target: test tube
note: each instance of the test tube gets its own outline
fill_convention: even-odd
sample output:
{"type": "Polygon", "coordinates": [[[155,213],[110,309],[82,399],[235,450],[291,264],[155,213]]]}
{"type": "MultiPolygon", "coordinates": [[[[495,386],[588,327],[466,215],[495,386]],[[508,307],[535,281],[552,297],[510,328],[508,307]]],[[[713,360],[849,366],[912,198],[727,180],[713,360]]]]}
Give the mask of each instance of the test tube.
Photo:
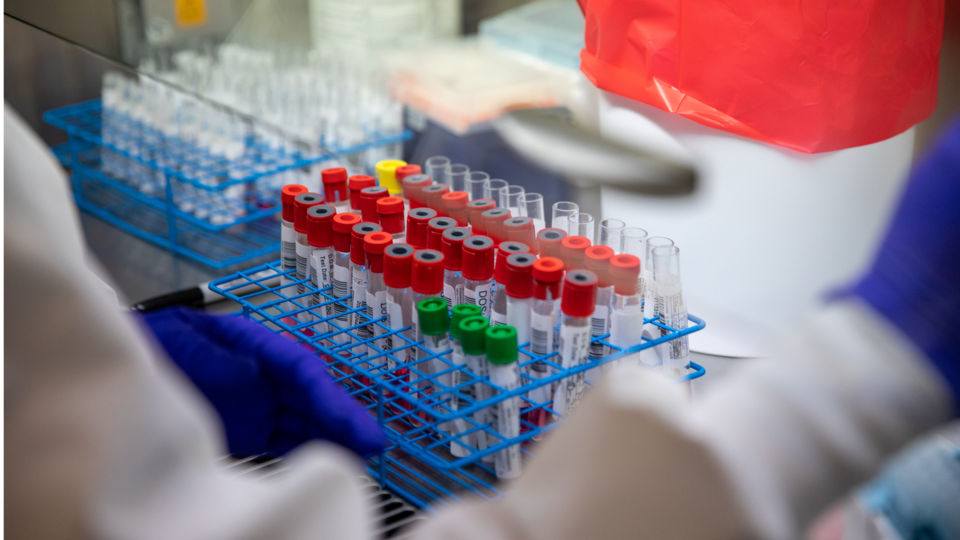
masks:
{"type": "Polygon", "coordinates": [[[552,210],[552,215],[551,228],[556,228],[565,231],[569,231],[568,218],[574,214],[579,213],[579,206],[577,203],[566,201],[554,203],[552,210]]]}
{"type": "Polygon", "coordinates": [[[494,200],[502,209],[501,202],[501,193],[506,190],[509,185],[505,180],[499,179],[490,179],[487,183],[484,192],[484,198],[494,200]]]}
{"type": "MultiPolygon", "coordinates": [[[[653,274],[656,285],[656,303],[659,307],[659,323],[676,330],[687,329],[688,315],[682,292],[682,284],[680,276],[679,248],[673,245],[657,246],[652,250],[653,274]]],[[[688,362],[689,348],[687,335],[658,346],[663,372],[669,376],[676,378],[685,375],[688,362]]],[[[660,327],[660,337],[667,335],[671,331],[660,327]]]]}
{"type": "Polygon", "coordinates": [[[593,215],[586,213],[576,213],[568,217],[568,227],[567,231],[569,236],[581,236],[587,238],[592,244],[595,240],[595,221],[593,215]]]}
{"type": "Polygon", "coordinates": [[[638,292],[641,308],[641,314],[643,310],[645,285],[643,271],[647,268],[646,249],[646,244],[648,236],[648,232],[643,229],[635,227],[623,228],[621,232],[619,251],[622,254],[626,254],[635,256],[641,261],[640,265],[641,271],[638,277],[638,292]]]}
{"type": "Polygon", "coordinates": [[[440,183],[449,184],[450,180],[449,178],[451,166],[451,160],[444,156],[434,156],[426,159],[423,169],[425,174],[429,176],[436,183],[440,183]]]}
{"type": "Polygon", "coordinates": [[[466,182],[467,178],[472,174],[468,166],[464,164],[453,164],[449,170],[449,182],[444,182],[449,185],[451,191],[461,191],[465,190],[466,182]]]}
{"type": "Polygon", "coordinates": [[[517,216],[528,217],[534,220],[535,232],[538,233],[546,227],[543,203],[543,196],[538,193],[524,193],[519,196],[517,203],[517,216]]]}
{"type": "MultiPolygon", "coordinates": [[[[652,260],[652,252],[655,248],[674,245],[673,240],[665,237],[648,237],[644,244],[644,255],[641,259],[641,292],[643,300],[644,314],[645,319],[655,319],[660,316],[656,302],[657,290],[657,284],[654,279],[652,260]]],[[[647,365],[658,366],[661,361],[661,350],[658,346],[642,350],[640,360],[647,365]]],[[[660,337],[659,327],[651,325],[645,325],[643,335],[649,339],[655,339],[660,337]]]]}
{"type": "Polygon", "coordinates": [[[490,177],[488,173],[480,171],[471,171],[465,181],[464,189],[468,194],[470,200],[476,200],[486,198],[486,191],[485,191],[490,180],[490,177]]]}
{"type": "MultiPolygon", "coordinates": [[[[461,303],[451,308],[451,322],[450,327],[451,347],[452,351],[451,355],[453,363],[458,369],[454,370],[452,374],[451,388],[458,388],[465,378],[469,377],[465,371],[467,364],[462,342],[462,331],[459,323],[469,317],[480,316],[481,310],[479,306],[461,303]]],[[[468,428],[467,420],[461,417],[454,420],[451,435],[455,436],[462,435],[462,437],[451,442],[450,452],[456,457],[465,457],[471,453],[469,447],[475,446],[475,435],[471,433],[464,435],[468,428]]],[[[473,388],[472,386],[461,391],[454,391],[450,406],[453,411],[457,411],[466,405],[462,401],[461,394],[472,398],[473,388]]]]}
{"type": "MultiPolygon", "coordinates": [[[[505,392],[511,392],[520,386],[520,379],[517,330],[509,325],[486,328],[486,351],[491,385],[505,392]]],[[[520,436],[520,396],[514,396],[498,402],[494,405],[493,426],[503,442],[515,439],[520,436]]],[[[495,456],[495,471],[498,479],[505,480],[517,478],[521,473],[520,443],[517,443],[497,452],[495,456]]]]}
{"type": "MultiPolygon", "coordinates": [[[[588,345],[590,341],[591,328],[590,317],[594,313],[597,284],[597,276],[588,270],[572,270],[567,272],[564,282],[561,300],[561,314],[560,345],[558,362],[565,371],[588,362],[588,345]]],[[[580,371],[559,381],[556,390],[553,409],[563,416],[568,416],[579,402],[584,386],[585,372],[580,371]]]]}
{"type": "Polygon", "coordinates": [[[518,215],[519,197],[525,193],[525,189],[521,186],[517,185],[510,185],[506,187],[507,188],[499,193],[501,198],[498,206],[501,208],[509,208],[514,215],[518,215]]]}
{"type": "Polygon", "coordinates": [[[598,244],[608,246],[618,254],[622,251],[621,247],[622,243],[621,236],[626,224],[622,221],[617,219],[607,219],[600,222],[600,236],[598,244]]]}

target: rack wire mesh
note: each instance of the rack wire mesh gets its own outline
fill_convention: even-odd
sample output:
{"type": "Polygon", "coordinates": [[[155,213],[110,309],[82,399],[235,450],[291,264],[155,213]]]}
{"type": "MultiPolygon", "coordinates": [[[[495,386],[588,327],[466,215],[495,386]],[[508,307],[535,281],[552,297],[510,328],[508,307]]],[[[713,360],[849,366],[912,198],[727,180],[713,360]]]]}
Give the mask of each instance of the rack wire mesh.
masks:
{"type": "MultiPolygon", "coordinates": [[[[552,400],[540,401],[531,398],[531,390],[543,387],[650,348],[703,329],[705,321],[690,314],[690,327],[683,329],[670,328],[651,318],[644,323],[663,330],[660,335],[624,350],[607,342],[608,335],[593,337],[611,354],[565,370],[559,363],[556,351],[541,357],[530,352],[529,343],[520,344],[521,384],[509,392],[451,360],[451,351],[433,353],[411,338],[409,327],[394,331],[386,325],[385,317],[374,317],[364,306],[352,307],[351,296],[334,297],[332,287],[317,290],[309,279],[298,281],[294,270],[283,271],[279,261],[242,271],[211,283],[210,289],[240,304],[242,315],[317,352],[337,381],[375,417],[384,430],[390,444],[384,453],[370,460],[370,472],[380,483],[419,507],[459,501],[466,492],[494,499],[501,492],[490,460],[494,453],[518,444],[524,459],[530,456],[537,443],[563,416],[553,408],[552,400]],[[519,437],[505,438],[488,422],[477,421],[477,413],[515,396],[521,400],[521,427],[519,437]],[[544,378],[529,377],[526,367],[536,362],[545,362],[550,374],[544,378]],[[464,450],[458,458],[450,452],[454,441],[464,450]],[[480,433],[489,441],[484,449],[476,440],[480,433]],[[279,277],[286,276],[286,284],[281,286],[279,277]]],[[[704,368],[691,361],[681,382],[704,376],[704,368]]]]}
{"type": "Polygon", "coordinates": [[[215,152],[193,140],[162,132],[127,115],[103,109],[99,99],[48,111],[43,117],[46,122],[67,132],[68,142],[53,148],[54,154],[70,171],[74,196],[79,207],[133,234],[212,267],[224,268],[279,250],[280,241],[276,215],[280,209],[279,190],[292,174],[309,175],[311,168],[335,158],[403,141],[411,135],[408,131],[396,136],[374,136],[360,144],[342,148],[314,150],[305,147],[292,150],[270,145],[254,136],[252,130],[232,147],[232,153],[215,152]]]}

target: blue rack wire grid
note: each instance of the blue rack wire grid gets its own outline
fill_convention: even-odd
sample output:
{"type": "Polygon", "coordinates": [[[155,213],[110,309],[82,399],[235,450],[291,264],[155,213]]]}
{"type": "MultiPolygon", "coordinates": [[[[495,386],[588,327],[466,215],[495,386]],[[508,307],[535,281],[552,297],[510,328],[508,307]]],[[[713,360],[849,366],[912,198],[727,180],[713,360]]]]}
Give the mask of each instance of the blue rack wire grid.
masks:
{"type": "Polygon", "coordinates": [[[129,232],[212,267],[224,268],[279,250],[280,240],[276,214],[280,208],[280,188],[287,183],[302,182],[305,176],[317,175],[326,162],[400,142],[410,137],[410,133],[386,137],[374,136],[365,142],[345,148],[310,150],[303,145],[292,151],[269,145],[255,136],[252,128],[230,145],[230,151],[215,153],[191,140],[164,133],[124,114],[104,111],[98,99],[49,111],[43,115],[46,122],[67,132],[69,141],[52,149],[59,160],[72,171],[71,183],[78,206],[129,232]],[[157,225],[163,221],[165,230],[157,225]]]}
{"type": "MultiPolygon", "coordinates": [[[[540,357],[530,352],[528,344],[520,344],[521,386],[508,392],[490,382],[489,377],[479,377],[451,361],[451,350],[435,355],[410,338],[409,328],[393,331],[387,325],[384,317],[374,318],[363,308],[351,308],[350,295],[334,299],[332,288],[317,290],[308,280],[298,281],[293,270],[283,273],[279,262],[272,262],[214,281],[209,288],[240,304],[242,314],[274,331],[315,349],[339,384],[377,418],[389,441],[388,450],[370,461],[370,470],[381,482],[417,506],[458,501],[463,492],[473,492],[490,499],[500,495],[493,467],[483,458],[517,443],[526,459],[543,435],[558,424],[552,401],[537,402],[528,392],[599,366],[703,329],[704,320],[689,315],[692,325],[685,329],[671,329],[650,318],[645,323],[666,330],[666,335],[623,350],[606,342],[607,336],[593,338],[609,349],[610,355],[570,369],[560,367],[556,352],[540,357]],[[475,414],[515,395],[521,399],[521,431],[518,437],[505,439],[490,424],[475,421],[475,414]],[[527,376],[525,367],[541,360],[549,366],[549,376],[540,379],[527,376]],[[454,439],[467,451],[465,457],[455,457],[449,450],[454,439]],[[476,434],[484,432],[490,445],[480,450],[476,442],[476,434]],[[488,399],[474,399],[480,385],[490,390],[488,399]],[[278,277],[288,275],[288,285],[280,286],[278,277]],[[450,429],[456,423],[466,427],[455,434],[450,429]],[[304,285],[302,294],[297,292],[299,284],[304,285]]],[[[691,361],[681,381],[699,378],[705,374],[705,369],[691,361]]]]}

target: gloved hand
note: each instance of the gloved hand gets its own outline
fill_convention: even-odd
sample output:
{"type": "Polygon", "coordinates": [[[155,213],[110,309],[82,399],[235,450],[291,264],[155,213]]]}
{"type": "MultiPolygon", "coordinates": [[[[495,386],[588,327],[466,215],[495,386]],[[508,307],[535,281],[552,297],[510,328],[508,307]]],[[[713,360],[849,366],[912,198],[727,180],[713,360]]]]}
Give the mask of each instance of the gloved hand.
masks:
{"type": "Polygon", "coordinates": [[[871,269],[853,288],[853,294],[858,295],[897,327],[922,350],[948,383],[953,394],[955,410],[960,409],[960,291],[960,122],[955,121],[917,166],[906,186],[900,205],[894,216],[871,269]]]}
{"type": "Polygon", "coordinates": [[[171,308],[147,314],[143,318],[169,356],[193,382],[218,412],[224,426],[228,448],[232,454],[246,456],[265,454],[281,456],[307,440],[323,439],[338,443],[364,457],[380,452],[385,446],[384,436],[376,421],[339,387],[328,373],[323,360],[296,344],[250,320],[236,316],[218,316],[187,308],[171,308]]]}

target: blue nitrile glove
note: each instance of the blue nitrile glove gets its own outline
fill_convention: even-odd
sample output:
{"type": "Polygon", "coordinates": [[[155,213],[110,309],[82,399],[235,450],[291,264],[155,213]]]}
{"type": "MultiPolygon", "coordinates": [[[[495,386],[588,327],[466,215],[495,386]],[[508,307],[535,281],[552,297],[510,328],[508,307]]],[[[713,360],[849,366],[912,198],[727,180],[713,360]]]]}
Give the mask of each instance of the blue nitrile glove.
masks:
{"type": "Polygon", "coordinates": [[[171,308],[144,315],[144,319],[169,356],[192,381],[215,408],[223,423],[229,451],[235,455],[248,456],[264,454],[280,456],[307,440],[324,439],[337,443],[365,457],[381,451],[385,443],[384,436],[376,421],[353,400],[330,376],[323,360],[295,343],[247,319],[237,316],[218,316],[187,308],[171,308]]]}
{"type": "Polygon", "coordinates": [[[871,269],[853,289],[853,293],[861,297],[902,331],[929,359],[940,372],[951,389],[956,410],[960,408],[960,122],[955,121],[915,169],[904,191],[900,205],[894,216],[871,269]]]}

